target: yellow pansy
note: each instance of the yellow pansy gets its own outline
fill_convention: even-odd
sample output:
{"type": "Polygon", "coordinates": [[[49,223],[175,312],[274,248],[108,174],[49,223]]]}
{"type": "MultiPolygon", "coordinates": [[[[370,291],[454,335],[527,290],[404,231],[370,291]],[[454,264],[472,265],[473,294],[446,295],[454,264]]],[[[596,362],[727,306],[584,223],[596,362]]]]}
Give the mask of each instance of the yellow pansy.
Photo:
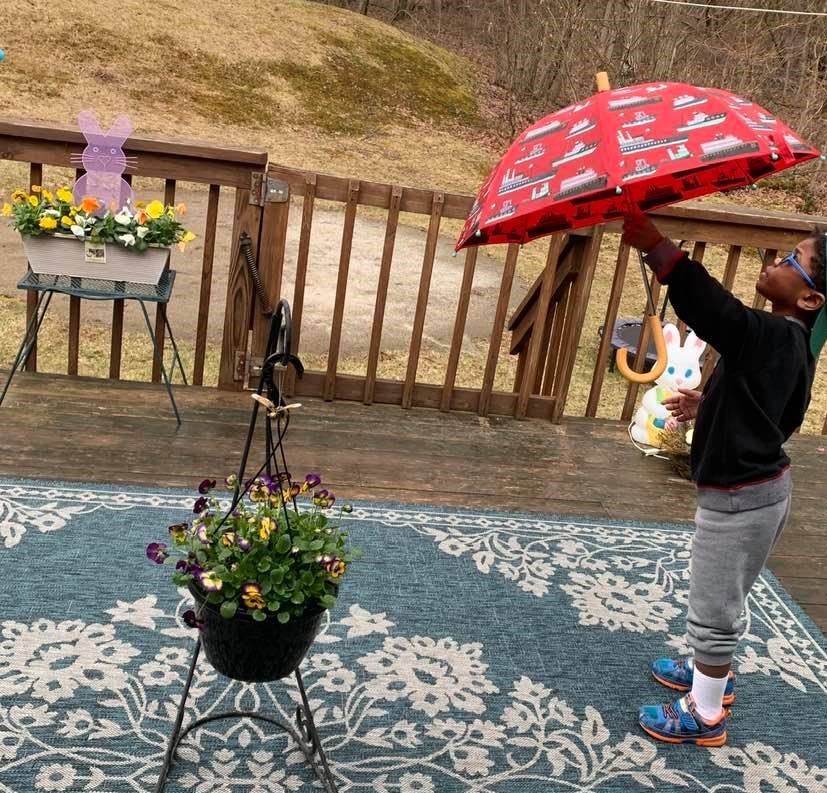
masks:
{"type": "Polygon", "coordinates": [[[12,201],[17,202],[26,200],[28,196],[25,190],[17,189],[11,195],[12,201]]]}
{"type": "Polygon", "coordinates": [[[40,219],[39,224],[41,228],[49,230],[57,228],[57,221],[54,217],[50,216],[45,216],[40,219]]]}
{"type": "Polygon", "coordinates": [[[32,185],[31,190],[31,192],[37,194],[37,193],[41,193],[42,189],[43,188],[39,185],[32,185]]]}
{"type": "Polygon", "coordinates": [[[72,218],[68,216],[63,216],[61,219],[61,224],[67,227],[70,227],[74,222],[72,218]]]}
{"type": "Polygon", "coordinates": [[[52,193],[44,188],[42,191],[42,195],[44,199],[50,202],[52,202],[54,197],[52,193]]]}
{"type": "Polygon", "coordinates": [[[3,216],[7,217],[11,216],[12,212],[12,208],[11,204],[5,202],[2,208],[2,212],[3,216]]]}
{"type": "Polygon", "coordinates": [[[164,212],[164,205],[158,200],[153,200],[146,206],[146,211],[150,218],[155,219],[159,219],[164,212]]]}
{"type": "Polygon", "coordinates": [[[65,187],[61,187],[63,188],[58,189],[56,194],[59,201],[69,204],[73,201],[73,193],[65,187]]]}
{"type": "Polygon", "coordinates": [[[30,205],[34,207],[38,206],[39,202],[39,200],[36,196],[32,195],[33,196],[29,196],[28,201],[30,205]]]}
{"type": "Polygon", "coordinates": [[[188,242],[195,239],[195,234],[190,231],[186,231],[179,242],[178,245],[179,250],[184,251],[188,242]]]}

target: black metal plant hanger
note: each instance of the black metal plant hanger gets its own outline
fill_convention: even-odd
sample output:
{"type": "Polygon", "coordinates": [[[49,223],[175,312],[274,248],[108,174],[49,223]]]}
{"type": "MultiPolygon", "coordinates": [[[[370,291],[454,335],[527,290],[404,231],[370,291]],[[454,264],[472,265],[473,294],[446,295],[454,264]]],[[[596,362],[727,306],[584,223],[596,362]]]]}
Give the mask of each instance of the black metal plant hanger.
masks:
{"type": "MultiPolygon", "coordinates": [[[[256,395],[262,397],[266,388],[266,397],[276,409],[267,407],[265,433],[265,461],[254,476],[245,482],[244,477],[261,403],[257,399],[254,403],[231,505],[217,527],[221,527],[259,476],[265,472],[281,485],[286,481],[289,488],[290,479],[282,440],[289,425],[289,413],[285,408],[282,386],[283,377],[289,366],[293,366],[299,379],[303,376],[304,369],[300,360],[290,352],[292,331],[290,308],[286,300],[281,300],[272,315],[269,337],[256,395]],[[276,424],[275,439],[272,426],[274,419],[276,424]]],[[[201,640],[198,636],[185,685],[155,791],[161,793],[165,790],[168,777],[176,758],[177,749],[183,739],[193,730],[210,722],[230,718],[247,718],[272,724],[289,734],[303,754],[326,793],[337,793],[337,789],[322,746],[299,669],[294,672],[302,703],[296,707],[295,726],[267,715],[237,710],[224,712],[199,719],[181,729],[187,700],[201,648],[201,640]]],[[[285,517],[289,526],[289,509],[282,498],[285,517]]]]}

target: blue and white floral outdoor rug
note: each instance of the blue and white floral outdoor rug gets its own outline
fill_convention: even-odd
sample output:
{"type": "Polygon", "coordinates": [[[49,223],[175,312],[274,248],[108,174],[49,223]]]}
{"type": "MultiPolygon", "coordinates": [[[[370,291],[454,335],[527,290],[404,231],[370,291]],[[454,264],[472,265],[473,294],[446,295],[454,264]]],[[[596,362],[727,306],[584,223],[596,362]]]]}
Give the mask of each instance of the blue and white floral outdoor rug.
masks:
{"type": "MultiPolygon", "coordinates": [[[[663,701],[667,694],[647,674],[650,658],[683,652],[689,531],[678,527],[619,525],[538,517],[373,504],[359,506],[346,519],[354,543],[365,549],[302,669],[340,791],[394,793],[684,790],[711,793],[827,792],[827,642],[767,572],[749,601],[749,628],[737,658],[737,696],[728,745],[715,750],[654,744],[640,732],[635,719],[640,703],[663,701]]],[[[164,569],[145,560],[145,545],[191,513],[192,497],[183,492],[0,481],[0,548],[2,605],[0,647],[0,791],[154,791],[194,638],[180,618],[189,602],[172,586],[164,569]]],[[[213,722],[186,743],[167,790],[200,793],[310,791],[311,774],[285,736],[252,722],[213,722]]],[[[234,707],[264,709],[290,719],[295,688],[283,683],[254,687],[231,682],[201,665],[191,695],[188,719],[234,707]]]]}

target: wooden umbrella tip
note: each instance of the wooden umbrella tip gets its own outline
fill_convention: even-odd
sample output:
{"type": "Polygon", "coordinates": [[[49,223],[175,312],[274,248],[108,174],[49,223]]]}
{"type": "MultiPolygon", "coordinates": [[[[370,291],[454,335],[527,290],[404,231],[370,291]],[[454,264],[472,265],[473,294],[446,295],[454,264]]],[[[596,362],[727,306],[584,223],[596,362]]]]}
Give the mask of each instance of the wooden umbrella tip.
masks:
{"type": "Polygon", "coordinates": [[[608,73],[606,72],[598,72],[595,77],[597,88],[599,92],[607,91],[611,89],[608,73]]]}

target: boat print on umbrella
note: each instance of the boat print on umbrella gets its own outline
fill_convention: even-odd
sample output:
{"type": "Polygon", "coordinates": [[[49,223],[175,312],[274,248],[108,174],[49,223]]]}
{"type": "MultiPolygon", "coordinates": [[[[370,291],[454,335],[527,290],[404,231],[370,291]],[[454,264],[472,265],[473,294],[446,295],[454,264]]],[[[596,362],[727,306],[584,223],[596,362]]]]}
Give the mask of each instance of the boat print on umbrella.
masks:
{"type": "Polygon", "coordinates": [[[593,168],[586,168],[584,167],[579,169],[575,175],[561,181],[560,186],[560,191],[554,196],[555,200],[560,200],[590,192],[606,187],[608,180],[608,174],[599,175],[593,168]]]}
{"type": "Polygon", "coordinates": [[[494,215],[493,215],[485,221],[485,225],[491,224],[509,217],[515,213],[517,208],[510,199],[505,201],[499,211],[494,215]]]}
{"type": "Polygon", "coordinates": [[[651,175],[657,171],[657,166],[650,164],[646,159],[637,159],[635,163],[635,167],[633,171],[623,174],[622,179],[624,181],[629,181],[651,175]]]}
{"type": "Polygon", "coordinates": [[[794,136],[789,134],[784,134],[784,140],[793,152],[806,152],[810,150],[810,147],[794,136]]]}
{"type": "Polygon", "coordinates": [[[648,93],[655,93],[660,92],[666,90],[669,86],[665,83],[659,83],[654,85],[648,86],[644,89],[648,93]]]}
{"type": "Polygon", "coordinates": [[[652,123],[652,122],[656,121],[656,116],[640,111],[635,114],[633,119],[627,122],[621,123],[621,128],[627,129],[652,123]]]}
{"type": "Polygon", "coordinates": [[[613,111],[619,111],[650,104],[654,104],[662,102],[662,97],[658,96],[630,96],[608,101],[608,108],[613,111]]]}
{"type": "Polygon", "coordinates": [[[569,139],[590,131],[594,129],[596,125],[594,121],[590,118],[585,118],[574,124],[568,134],[564,138],[569,139]]]}
{"type": "Polygon", "coordinates": [[[542,185],[533,188],[530,201],[532,201],[547,197],[550,193],[550,189],[549,182],[545,181],[542,185]]]}
{"type": "Polygon", "coordinates": [[[722,112],[711,114],[707,114],[703,112],[697,112],[686,123],[681,126],[677,127],[677,131],[682,132],[687,132],[701,128],[719,125],[724,122],[727,117],[727,112],[722,112]]]}
{"type": "Polygon", "coordinates": [[[548,135],[558,132],[567,126],[567,122],[560,121],[559,119],[554,119],[548,123],[534,129],[526,132],[521,142],[528,143],[548,135]]]}
{"type": "Polygon", "coordinates": [[[557,166],[591,154],[598,146],[598,142],[593,142],[588,144],[578,141],[574,146],[561,157],[553,161],[552,165],[557,166]]]}
{"type": "Polygon", "coordinates": [[[738,137],[732,134],[724,135],[719,133],[713,140],[701,144],[702,155],[701,160],[707,162],[753,152],[757,152],[760,148],[758,143],[754,141],[745,141],[738,137]]]}
{"type": "Polygon", "coordinates": [[[667,153],[669,161],[675,161],[689,158],[692,156],[691,153],[685,144],[681,144],[674,149],[671,147],[667,149],[667,153]]]}
{"type": "Polygon", "coordinates": [[[673,109],[684,109],[706,103],[708,100],[707,96],[699,95],[683,94],[675,99],[673,102],[673,109]]]}
{"type": "Polygon", "coordinates": [[[513,192],[548,179],[556,175],[558,169],[552,166],[540,173],[527,175],[515,170],[510,169],[506,171],[500,186],[497,191],[500,196],[513,192]]]}
{"type": "Polygon", "coordinates": [[[629,154],[688,142],[688,136],[684,134],[673,135],[661,138],[648,138],[643,135],[634,136],[630,133],[618,130],[617,136],[620,149],[623,154],[629,154]]]}
{"type": "Polygon", "coordinates": [[[527,154],[522,157],[515,160],[515,164],[519,165],[541,157],[546,153],[546,148],[541,144],[535,144],[527,154]]]}

